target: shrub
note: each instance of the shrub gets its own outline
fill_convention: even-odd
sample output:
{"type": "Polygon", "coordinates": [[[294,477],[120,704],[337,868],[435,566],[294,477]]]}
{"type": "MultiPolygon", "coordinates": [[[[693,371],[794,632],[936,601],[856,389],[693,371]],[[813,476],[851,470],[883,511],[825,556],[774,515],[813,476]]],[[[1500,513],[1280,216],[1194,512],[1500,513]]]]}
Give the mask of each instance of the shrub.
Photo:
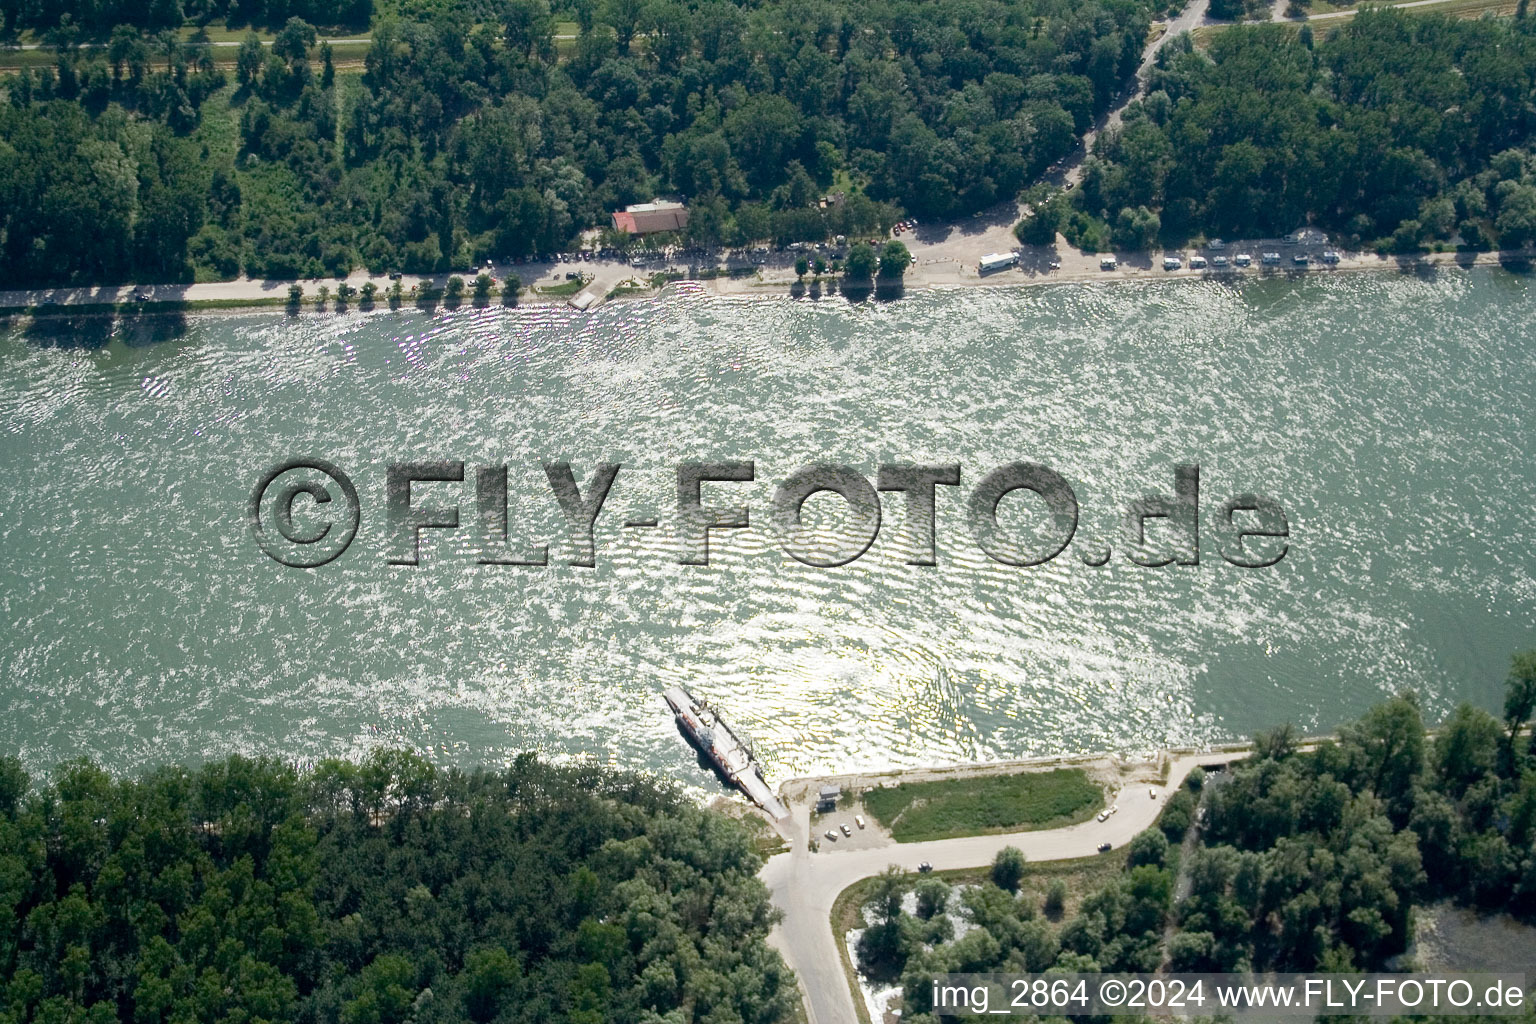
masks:
{"type": "Polygon", "coordinates": [[[1169,843],[1178,843],[1182,841],[1193,819],[1195,800],[1192,794],[1186,789],[1182,788],[1168,800],[1160,819],[1159,825],[1169,843]]]}
{"type": "Polygon", "coordinates": [[[1052,881],[1047,891],[1044,903],[1044,913],[1053,920],[1059,919],[1064,912],[1068,890],[1064,880],[1057,878],[1052,881]]]}
{"type": "Polygon", "coordinates": [[[1000,888],[1012,892],[1017,891],[1025,870],[1026,858],[1023,852],[1016,847],[1008,846],[999,851],[994,860],[991,873],[993,882],[1000,888]]]}

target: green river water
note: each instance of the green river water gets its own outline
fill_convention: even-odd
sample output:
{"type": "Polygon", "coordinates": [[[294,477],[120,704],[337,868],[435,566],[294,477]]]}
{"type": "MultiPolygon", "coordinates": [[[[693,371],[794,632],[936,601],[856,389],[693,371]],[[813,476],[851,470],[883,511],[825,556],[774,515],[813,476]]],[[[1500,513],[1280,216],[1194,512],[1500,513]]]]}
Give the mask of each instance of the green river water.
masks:
{"type": "MultiPolygon", "coordinates": [[[[0,745],[36,770],[84,754],[118,770],[239,751],[306,760],[396,743],[449,763],[499,763],[521,749],[653,769],[693,783],[702,779],[658,695],[678,683],[717,700],[754,739],[772,780],[813,772],[1214,742],[1284,721],[1322,732],[1403,686],[1417,688],[1432,719],[1464,699],[1497,708],[1510,653],[1536,644],[1536,337],[1536,300],[1527,278],[1494,269],[1423,275],[1356,274],[1292,281],[1086,285],[918,294],[888,305],[673,295],[580,314],[561,309],[223,315],[123,324],[53,321],[0,333],[0,469],[0,745]],[[768,519],[776,482],[811,462],[847,463],[872,481],[883,462],[959,462],[962,486],[938,488],[937,566],[904,564],[902,496],[885,494],[882,533],[857,562],[817,569],[786,556],[768,519]],[[1199,463],[1205,519],[1231,494],[1261,490],[1285,506],[1291,531],[1287,556],[1271,569],[1237,569],[1220,560],[1207,533],[1200,566],[1136,567],[1121,553],[1119,514],[1139,494],[1171,491],[1178,462],[1199,463]],[[318,570],[288,569],[262,554],[246,527],[245,506],[262,470],[291,456],[319,456],[346,470],[360,494],[362,524],[349,550],[318,570]],[[1057,559],[1028,569],[991,562],[973,541],[964,511],[971,488],[991,469],[1017,459],[1047,464],[1069,480],[1082,507],[1076,539],[1057,559]],[[712,535],[710,566],[678,565],[675,466],[685,460],[755,459],[755,482],[705,485],[705,504],[747,504],[753,527],[712,535]],[[463,528],[424,533],[420,568],[388,565],[385,466],[440,458],[466,462],[466,483],[416,484],[416,504],[458,504],[463,528]],[[478,566],[472,551],[475,465],[507,465],[512,539],[550,543],[548,567],[478,566]],[[570,567],[564,523],[540,464],[568,460],[583,489],[601,461],[623,465],[597,523],[594,568],[570,567]],[[1102,568],[1083,559],[1106,545],[1116,550],[1102,568]]],[[[840,499],[822,493],[806,503],[808,522],[832,538],[847,527],[840,499]]],[[[1027,533],[1041,512],[1024,491],[1004,500],[1003,527],[1027,533]]],[[[301,527],[325,510],[295,502],[301,527]]]]}

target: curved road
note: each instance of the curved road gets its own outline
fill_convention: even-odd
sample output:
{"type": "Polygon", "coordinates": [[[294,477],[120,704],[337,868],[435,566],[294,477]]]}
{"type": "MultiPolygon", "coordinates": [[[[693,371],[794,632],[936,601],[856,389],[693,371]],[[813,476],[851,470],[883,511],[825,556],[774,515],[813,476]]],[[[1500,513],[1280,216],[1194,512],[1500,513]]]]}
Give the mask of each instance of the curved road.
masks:
{"type": "Polygon", "coordinates": [[[807,1004],[810,1024],[853,1024],[858,1020],[852,993],[842,965],[838,938],[831,933],[830,916],[835,898],[852,883],[880,873],[893,863],[912,871],[925,860],[938,870],[988,866],[1003,847],[1016,846],[1032,861],[1059,860],[1093,856],[1101,843],[1109,842],[1117,848],[1153,824],[1164,803],[1197,764],[1231,761],[1246,756],[1245,751],[1180,755],[1171,762],[1167,783],[1158,785],[1137,784],[1117,795],[1120,810],[1104,822],[1090,821],[1060,829],[968,837],[859,850],[838,850],[826,847],[814,854],[807,849],[809,808],[802,804],[794,809],[792,851],[770,857],[759,874],[784,917],[768,938],[798,975],[807,1004]],[[1159,791],[1156,800],[1149,797],[1148,788],[1159,791]]]}

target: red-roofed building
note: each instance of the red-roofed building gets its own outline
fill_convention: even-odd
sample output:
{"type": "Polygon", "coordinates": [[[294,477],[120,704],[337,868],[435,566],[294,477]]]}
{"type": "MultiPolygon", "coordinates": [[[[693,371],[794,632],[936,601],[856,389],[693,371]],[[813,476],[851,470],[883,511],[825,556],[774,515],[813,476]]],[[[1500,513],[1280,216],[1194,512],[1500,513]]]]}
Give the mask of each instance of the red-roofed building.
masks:
{"type": "Polygon", "coordinates": [[[654,202],[629,206],[623,211],[613,212],[612,217],[615,229],[634,235],[684,230],[688,222],[688,212],[684,204],[673,202],[654,202]]]}

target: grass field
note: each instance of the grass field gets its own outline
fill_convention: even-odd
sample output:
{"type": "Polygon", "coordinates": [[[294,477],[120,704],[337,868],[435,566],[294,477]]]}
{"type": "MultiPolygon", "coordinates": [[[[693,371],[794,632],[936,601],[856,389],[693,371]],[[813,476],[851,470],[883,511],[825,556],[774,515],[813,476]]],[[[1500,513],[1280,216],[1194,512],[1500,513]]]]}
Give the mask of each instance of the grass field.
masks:
{"type": "Polygon", "coordinates": [[[586,279],[565,281],[560,284],[535,288],[536,292],[541,295],[555,297],[569,297],[578,294],[586,285],[586,279]]]}
{"type": "Polygon", "coordinates": [[[900,842],[915,842],[969,835],[1060,827],[1087,820],[1103,806],[1103,791],[1079,768],[1061,768],[1046,772],[1028,772],[909,783],[866,791],[862,796],[864,807],[900,842]]]}

